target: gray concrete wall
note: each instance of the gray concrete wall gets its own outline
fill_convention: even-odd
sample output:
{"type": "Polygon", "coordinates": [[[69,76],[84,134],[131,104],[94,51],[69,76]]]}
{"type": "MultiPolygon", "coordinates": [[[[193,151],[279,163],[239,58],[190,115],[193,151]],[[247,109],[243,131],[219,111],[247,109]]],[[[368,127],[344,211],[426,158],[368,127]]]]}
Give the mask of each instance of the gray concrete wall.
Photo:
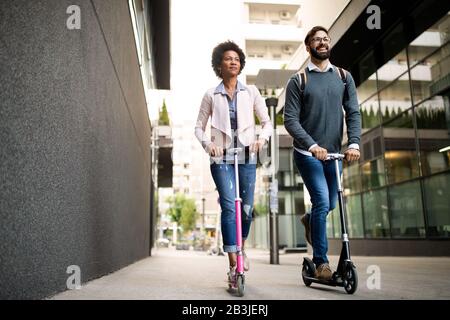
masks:
{"type": "Polygon", "coordinates": [[[150,128],[127,1],[117,0],[32,0],[6,0],[0,2],[0,299],[30,299],[43,298],[66,289],[67,274],[66,270],[69,265],[79,265],[82,282],[104,275],[149,255],[150,209],[150,128]],[[68,30],[65,23],[70,15],[66,13],[68,5],[78,5],[81,9],[81,30],[68,30]]]}

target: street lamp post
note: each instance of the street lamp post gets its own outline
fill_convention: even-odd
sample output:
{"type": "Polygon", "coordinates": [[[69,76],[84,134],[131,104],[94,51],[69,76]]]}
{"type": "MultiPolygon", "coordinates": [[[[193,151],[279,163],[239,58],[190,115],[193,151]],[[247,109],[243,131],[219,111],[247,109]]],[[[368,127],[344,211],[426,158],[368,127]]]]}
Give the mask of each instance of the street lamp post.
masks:
{"type": "Polygon", "coordinates": [[[202,233],[205,233],[205,199],[206,201],[205,197],[202,197],[202,233]]]}
{"type": "Polygon", "coordinates": [[[273,122],[273,131],[271,143],[271,181],[269,191],[270,217],[269,223],[270,241],[270,264],[279,264],[278,239],[278,195],[277,197],[278,189],[278,182],[276,178],[276,164],[277,158],[276,153],[277,149],[276,142],[276,107],[278,104],[278,99],[273,97],[266,99],[266,106],[270,109],[271,118],[273,122]]]}

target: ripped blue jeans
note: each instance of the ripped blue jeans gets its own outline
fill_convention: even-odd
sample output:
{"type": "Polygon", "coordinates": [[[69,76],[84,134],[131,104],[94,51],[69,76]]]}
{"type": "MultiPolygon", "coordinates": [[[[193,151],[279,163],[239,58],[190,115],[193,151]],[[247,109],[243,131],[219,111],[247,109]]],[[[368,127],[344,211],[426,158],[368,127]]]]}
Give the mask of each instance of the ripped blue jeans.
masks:
{"type": "MultiPolygon", "coordinates": [[[[221,213],[221,227],[223,243],[223,248],[224,252],[237,252],[236,229],[235,196],[235,176],[234,165],[224,163],[220,164],[214,163],[210,167],[212,176],[218,191],[220,199],[221,213]]],[[[245,240],[248,236],[251,224],[253,207],[256,173],[256,164],[238,164],[239,178],[239,188],[241,201],[242,223],[242,239],[245,240]]]]}

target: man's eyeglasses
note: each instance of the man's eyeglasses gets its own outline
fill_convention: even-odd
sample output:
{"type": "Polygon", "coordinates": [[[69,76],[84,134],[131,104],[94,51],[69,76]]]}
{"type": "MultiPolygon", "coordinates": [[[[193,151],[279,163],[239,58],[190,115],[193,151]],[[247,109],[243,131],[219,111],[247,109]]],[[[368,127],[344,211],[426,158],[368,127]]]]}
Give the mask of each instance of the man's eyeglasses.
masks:
{"type": "Polygon", "coordinates": [[[330,43],[331,39],[328,37],[315,37],[310,40],[313,42],[318,43],[322,41],[325,43],[330,43]]]}

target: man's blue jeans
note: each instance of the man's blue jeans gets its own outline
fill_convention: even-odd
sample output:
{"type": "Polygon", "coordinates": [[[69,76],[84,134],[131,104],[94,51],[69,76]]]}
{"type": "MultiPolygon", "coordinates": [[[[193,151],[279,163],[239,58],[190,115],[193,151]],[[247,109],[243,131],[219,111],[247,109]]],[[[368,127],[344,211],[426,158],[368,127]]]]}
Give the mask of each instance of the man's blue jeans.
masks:
{"type": "MultiPolygon", "coordinates": [[[[324,263],[328,263],[327,253],[328,249],[328,244],[326,230],[326,220],[328,213],[336,207],[337,195],[337,187],[335,161],[322,161],[310,156],[304,155],[294,150],[294,159],[297,167],[311,198],[312,208],[309,218],[311,229],[311,236],[313,251],[313,261],[317,267],[324,263]]],[[[339,161],[339,165],[340,173],[342,173],[342,161],[339,161]]]]}
{"type": "MultiPolygon", "coordinates": [[[[234,164],[220,163],[222,164],[213,163],[211,166],[211,173],[219,194],[221,210],[221,227],[224,252],[237,252],[236,231],[235,196],[235,177],[234,164]]],[[[242,223],[242,237],[244,241],[248,236],[251,224],[253,207],[255,183],[256,177],[256,164],[238,164],[239,178],[239,188],[241,201],[242,223]]]]}

